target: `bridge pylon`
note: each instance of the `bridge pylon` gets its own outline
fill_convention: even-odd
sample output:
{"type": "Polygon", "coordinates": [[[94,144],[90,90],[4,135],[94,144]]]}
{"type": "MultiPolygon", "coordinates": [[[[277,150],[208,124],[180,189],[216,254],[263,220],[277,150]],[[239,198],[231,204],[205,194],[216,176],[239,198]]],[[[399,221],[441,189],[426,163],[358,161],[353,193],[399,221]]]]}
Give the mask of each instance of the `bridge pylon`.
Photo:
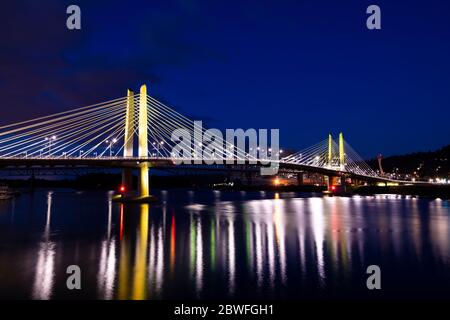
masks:
{"type": "MultiPolygon", "coordinates": [[[[345,192],[345,175],[335,174],[337,175],[332,175],[324,176],[327,186],[327,192],[332,194],[345,192]]],[[[340,132],[338,140],[339,170],[341,171],[345,171],[345,154],[343,134],[344,133],[340,132]]],[[[332,167],[333,151],[333,142],[331,134],[329,134],[328,139],[328,167],[330,168],[332,167]]]]}
{"type": "MultiPolygon", "coordinates": [[[[124,158],[129,158],[133,157],[134,137],[134,118],[135,114],[134,101],[134,94],[132,90],[127,90],[126,115],[125,123],[124,144],[124,158]]],[[[122,185],[121,189],[127,192],[132,189],[133,168],[123,168],[122,173],[122,185]]]]}
{"type": "MultiPolygon", "coordinates": [[[[140,87],[139,106],[138,141],[139,143],[138,148],[138,152],[139,158],[148,158],[148,128],[147,93],[147,88],[145,84],[140,87]]],[[[147,161],[140,162],[139,171],[139,187],[138,191],[141,198],[149,197],[149,166],[147,161]]]]}
{"type": "Polygon", "coordinates": [[[137,130],[138,138],[137,136],[138,146],[137,151],[139,160],[137,165],[138,171],[138,187],[137,194],[132,192],[132,171],[135,166],[128,168],[124,168],[122,172],[122,193],[126,193],[115,198],[115,200],[123,202],[147,202],[154,201],[156,198],[150,195],[149,171],[150,167],[148,160],[148,117],[147,88],[145,84],[140,87],[139,100],[139,108],[135,111],[134,100],[134,93],[128,89],[127,98],[127,107],[125,120],[124,149],[124,158],[130,157],[134,157],[134,150],[135,118],[136,111],[138,112],[137,130]]]}
{"type": "Polygon", "coordinates": [[[345,154],[344,145],[343,132],[339,133],[339,163],[341,171],[344,171],[345,169],[345,154]]]}
{"type": "Polygon", "coordinates": [[[333,142],[332,140],[332,136],[330,133],[328,136],[328,166],[331,167],[332,165],[332,146],[333,142]]]}

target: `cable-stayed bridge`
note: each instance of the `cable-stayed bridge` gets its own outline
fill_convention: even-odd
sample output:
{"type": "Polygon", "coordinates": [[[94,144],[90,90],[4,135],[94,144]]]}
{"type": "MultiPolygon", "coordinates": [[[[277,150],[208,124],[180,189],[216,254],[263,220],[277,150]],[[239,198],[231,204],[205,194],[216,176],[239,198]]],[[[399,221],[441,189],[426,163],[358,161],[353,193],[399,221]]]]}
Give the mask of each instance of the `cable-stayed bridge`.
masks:
{"type": "Polygon", "coordinates": [[[0,131],[0,168],[66,166],[123,168],[123,185],[131,187],[132,170],[137,168],[139,172],[139,197],[143,199],[150,197],[149,190],[149,168],[175,166],[179,163],[194,169],[212,162],[234,167],[238,165],[267,166],[268,160],[280,170],[299,170],[323,174],[330,177],[343,176],[369,181],[389,181],[374,172],[340,135],[337,142],[329,136],[326,140],[296,153],[283,157],[281,151],[271,155],[271,148],[253,150],[246,148],[240,148],[216,136],[212,139],[210,130],[202,127],[198,128],[198,124],[170,107],[147,94],[147,88],[144,84],[137,95],[128,89],[127,96],[120,98],[55,114],[1,126],[0,131]],[[181,129],[193,138],[200,131],[205,139],[215,143],[194,145],[190,140],[183,139],[173,142],[172,133],[181,129]],[[184,153],[180,154],[174,151],[177,145],[183,147],[184,153]],[[223,145],[222,149],[218,150],[217,145],[223,145]]]}

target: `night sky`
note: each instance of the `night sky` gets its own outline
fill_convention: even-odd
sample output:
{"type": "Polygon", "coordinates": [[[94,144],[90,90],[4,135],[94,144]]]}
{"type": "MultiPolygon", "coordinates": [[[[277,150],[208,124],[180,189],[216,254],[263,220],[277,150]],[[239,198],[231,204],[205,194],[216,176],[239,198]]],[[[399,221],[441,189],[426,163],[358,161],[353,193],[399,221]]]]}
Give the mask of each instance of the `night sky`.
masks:
{"type": "Polygon", "coordinates": [[[125,96],[127,88],[138,89],[140,84],[146,83],[152,96],[169,104],[193,120],[204,120],[207,126],[221,128],[280,128],[281,146],[300,149],[325,139],[330,131],[335,135],[343,130],[345,139],[366,159],[381,153],[388,155],[436,149],[450,143],[450,2],[434,0],[398,0],[394,1],[366,0],[224,1],[153,0],[139,1],[20,0],[3,2],[0,7],[0,94],[1,100],[0,123],[5,124],[125,96]],[[82,31],[71,31],[66,28],[66,7],[71,4],[80,5],[82,14],[82,31]],[[369,31],[366,27],[366,7],[371,4],[380,5],[382,12],[382,30],[369,31]]]}

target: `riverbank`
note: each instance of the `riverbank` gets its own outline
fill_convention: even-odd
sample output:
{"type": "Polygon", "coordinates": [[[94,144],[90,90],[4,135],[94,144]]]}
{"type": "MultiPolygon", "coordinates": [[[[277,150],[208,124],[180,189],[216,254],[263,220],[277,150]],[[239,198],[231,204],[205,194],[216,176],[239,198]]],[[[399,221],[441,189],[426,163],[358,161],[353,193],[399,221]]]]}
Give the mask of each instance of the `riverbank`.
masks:
{"type": "Polygon", "coordinates": [[[306,185],[301,185],[297,186],[293,185],[284,186],[264,185],[235,185],[231,186],[227,185],[221,185],[219,186],[212,186],[212,188],[216,190],[233,191],[258,191],[281,192],[308,192],[315,193],[322,192],[326,191],[326,186],[306,185]]]}
{"type": "Polygon", "coordinates": [[[411,195],[427,197],[436,198],[446,199],[450,199],[450,185],[406,185],[402,186],[361,186],[353,189],[352,193],[357,194],[363,195],[380,194],[390,194],[411,195]]]}
{"type": "MultiPolygon", "coordinates": [[[[224,182],[224,177],[220,175],[184,175],[180,176],[154,176],[150,178],[150,182],[151,188],[177,189],[180,188],[201,189],[207,188],[210,189],[228,191],[257,191],[280,192],[293,192],[319,193],[327,191],[326,186],[306,185],[289,185],[285,186],[268,184],[264,185],[248,185],[237,183],[230,184],[224,182]]],[[[119,190],[121,183],[121,176],[109,174],[86,174],[71,180],[47,180],[43,179],[25,180],[18,180],[2,179],[0,182],[8,186],[13,190],[25,191],[37,188],[69,188],[77,190],[119,190]]],[[[345,195],[357,194],[363,195],[382,194],[389,194],[412,195],[435,198],[450,199],[450,185],[401,185],[397,186],[359,186],[357,187],[347,186],[345,195]]],[[[137,188],[137,182],[134,178],[134,188],[137,188]]]]}

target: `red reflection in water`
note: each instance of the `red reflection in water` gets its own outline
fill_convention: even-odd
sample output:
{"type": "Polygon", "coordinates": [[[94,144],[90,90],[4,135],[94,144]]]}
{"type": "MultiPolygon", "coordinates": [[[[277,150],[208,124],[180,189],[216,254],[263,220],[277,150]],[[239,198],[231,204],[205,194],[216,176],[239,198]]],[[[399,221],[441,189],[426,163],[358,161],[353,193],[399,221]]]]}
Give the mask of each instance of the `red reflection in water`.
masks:
{"type": "Polygon", "coordinates": [[[172,214],[171,231],[170,253],[170,268],[172,272],[174,265],[175,261],[176,235],[175,216],[176,215],[172,214]]]}
{"type": "Polygon", "coordinates": [[[120,240],[122,240],[123,236],[123,210],[124,212],[123,204],[121,204],[120,207],[120,240]]]}

